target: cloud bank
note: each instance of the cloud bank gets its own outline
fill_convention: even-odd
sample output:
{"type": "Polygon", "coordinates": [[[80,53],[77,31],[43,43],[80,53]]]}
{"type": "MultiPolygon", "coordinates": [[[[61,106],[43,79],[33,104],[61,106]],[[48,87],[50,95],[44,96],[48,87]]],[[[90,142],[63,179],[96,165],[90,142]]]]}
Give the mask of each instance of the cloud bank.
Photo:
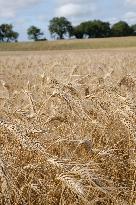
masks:
{"type": "Polygon", "coordinates": [[[9,1],[4,0],[0,0],[0,17],[3,18],[13,18],[17,15],[15,14],[22,9],[27,8],[25,7],[29,8],[27,7],[32,6],[35,4],[39,2],[39,0],[15,0],[17,1],[13,0],[7,0],[9,1]]]}
{"type": "Polygon", "coordinates": [[[129,4],[136,5],[136,0],[127,0],[125,1],[129,4]]]}
{"type": "Polygon", "coordinates": [[[75,1],[71,0],[57,0],[57,4],[56,15],[58,16],[75,17],[79,17],[83,16],[87,15],[86,16],[90,14],[91,15],[96,9],[96,4],[95,2],[97,1],[91,0],[73,0],[75,1]]]}

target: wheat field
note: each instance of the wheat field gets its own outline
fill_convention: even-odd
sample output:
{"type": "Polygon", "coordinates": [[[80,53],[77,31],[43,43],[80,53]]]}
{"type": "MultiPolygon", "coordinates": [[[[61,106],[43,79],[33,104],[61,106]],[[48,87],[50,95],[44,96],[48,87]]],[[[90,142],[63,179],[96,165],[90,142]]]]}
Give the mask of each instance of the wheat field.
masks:
{"type": "Polygon", "coordinates": [[[135,185],[136,181],[136,157],[135,153],[136,143],[136,49],[119,49],[112,50],[93,50],[34,52],[8,53],[0,53],[0,164],[0,205],[134,205],[136,202],[136,189],[135,185]]]}
{"type": "Polygon", "coordinates": [[[60,40],[47,41],[29,42],[23,42],[13,43],[9,43],[3,42],[5,43],[0,43],[0,51],[38,51],[57,50],[65,50],[92,49],[99,49],[122,48],[136,48],[136,36],[128,37],[114,37],[106,38],[86,39],[80,39],[60,40]]]}

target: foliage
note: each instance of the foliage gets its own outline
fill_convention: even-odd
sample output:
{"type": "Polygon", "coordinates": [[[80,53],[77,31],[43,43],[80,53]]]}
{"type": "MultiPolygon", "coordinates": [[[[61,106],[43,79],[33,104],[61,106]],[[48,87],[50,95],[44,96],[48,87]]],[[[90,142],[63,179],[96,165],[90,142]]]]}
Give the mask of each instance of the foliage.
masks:
{"type": "Polygon", "coordinates": [[[131,26],[131,28],[133,31],[133,35],[136,35],[136,24],[135,24],[131,26]]]}
{"type": "Polygon", "coordinates": [[[28,28],[27,32],[28,38],[33,40],[36,41],[40,40],[40,37],[43,36],[43,32],[41,32],[41,29],[40,29],[35,26],[32,26],[28,28]]]}
{"type": "MultiPolygon", "coordinates": [[[[63,17],[55,17],[49,21],[49,31],[52,37],[56,39],[61,39],[74,37],[78,39],[89,38],[96,38],[115,37],[132,36],[136,36],[136,24],[132,25],[130,25],[126,22],[124,21],[120,21],[116,23],[111,26],[109,22],[105,22],[100,20],[91,20],[83,22],[82,22],[78,25],[72,26],[72,24],[67,18],[63,17]]],[[[3,24],[1,25],[0,26],[0,42],[10,42],[14,41],[17,42],[17,41],[19,34],[13,30],[13,25],[11,24],[3,24]]],[[[45,41],[47,40],[44,36],[43,38],[41,37],[45,34],[41,31],[41,29],[33,25],[27,29],[27,34],[29,39],[31,39],[35,41],[45,41]]]]}
{"type": "Polygon", "coordinates": [[[68,34],[68,36],[71,36],[72,34],[72,26],[70,21],[69,21],[64,17],[57,17],[53,18],[51,21],[50,19],[49,30],[52,36],[55,36],[53,37],[57,36],[57,38],[62,39],[65,37],[63,36],[68,34]]]}
{"type": "Polygon", "coordinates": [[[95,21],[91,21],[83,22],[79,25],[75,27],[74,28],[74,33],[73,33],[76,38],[81,38],[85,37],[92,38],[109,37],[111,32],[110,29],[110,24],[107,22],[103,22],[99,20],[93,20],[95,21]]]}
{"type": "Polygon", "coordinates": [[[13,25],[11,24],[4,24],[0,25],[0,41],[3,42],[8,42],[17,41],[19,34],[13,30],[13,25]]]}
{"type": "Polygon", "coordinates": [[[84,35],[84,31],[82,26],[80,25],[76,26],[73,28],[73,35],[78,39],[83,39],[84,35]]]}
{"type": "Polygon", "coordinates": [[[127,23],[123,21],[120,21],[116,23],[112,26],[111,30],[112,36],[118,36],[116,37],[121,36],[129,36],[133,34],[133,32],[131,28],[127,23]]]}
{"type": "Polygon", "coordinates": [[[81,28],[84,33],[85,34],[90,38],[108,37],[110,36],[110,24],[107,22],[103,22],[99,20],[93,20],[95,21],[90,21],[84,22],[80,24],[81,28]]]}

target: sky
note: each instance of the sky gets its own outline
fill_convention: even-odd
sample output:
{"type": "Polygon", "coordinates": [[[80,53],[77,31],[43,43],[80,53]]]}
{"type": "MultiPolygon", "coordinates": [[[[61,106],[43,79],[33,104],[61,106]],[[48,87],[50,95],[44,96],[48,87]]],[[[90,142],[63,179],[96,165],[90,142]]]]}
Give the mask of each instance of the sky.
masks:
{"type": "Polygon", "coordinates": [[[27,36],[26,31],[29,26],[34,25],[40,28],[45,34],[47,38],[50,38],[50,35],[48,31],[49,20],[57,16],[57,17],[64,16],[74,24],[72,25],[76,25],[83,21],[96,19],[100,19],[106,21],[108,21],[112,24],[116,23],[117,21],[122,20],[126,21],[130,24],[136,24],[136,0],[7,0],[9,1],[4,0],[0,0],[0,24],[5,23],[12,23],[14,26],[14,30],[20,33],[19,40],[23,41],[27,41],[27,36]]]}

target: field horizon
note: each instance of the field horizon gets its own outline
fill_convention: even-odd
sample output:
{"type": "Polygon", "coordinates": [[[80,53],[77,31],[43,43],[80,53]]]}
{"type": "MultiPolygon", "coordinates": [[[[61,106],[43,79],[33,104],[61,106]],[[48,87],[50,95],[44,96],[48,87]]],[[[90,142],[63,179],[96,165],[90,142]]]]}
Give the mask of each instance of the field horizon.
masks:
{"type": "Polygon", "coordinates": [[[90,39],[78,39],[62,40],[46,41],[30,42],[26,42],[8,43],[0,43],[0,51],[37,51],[56,50],[69,50],[88,49],[96,49],[121,48],[132,48],[136,47],[136,36],[132,37],[117,37],[90,39]]]}

